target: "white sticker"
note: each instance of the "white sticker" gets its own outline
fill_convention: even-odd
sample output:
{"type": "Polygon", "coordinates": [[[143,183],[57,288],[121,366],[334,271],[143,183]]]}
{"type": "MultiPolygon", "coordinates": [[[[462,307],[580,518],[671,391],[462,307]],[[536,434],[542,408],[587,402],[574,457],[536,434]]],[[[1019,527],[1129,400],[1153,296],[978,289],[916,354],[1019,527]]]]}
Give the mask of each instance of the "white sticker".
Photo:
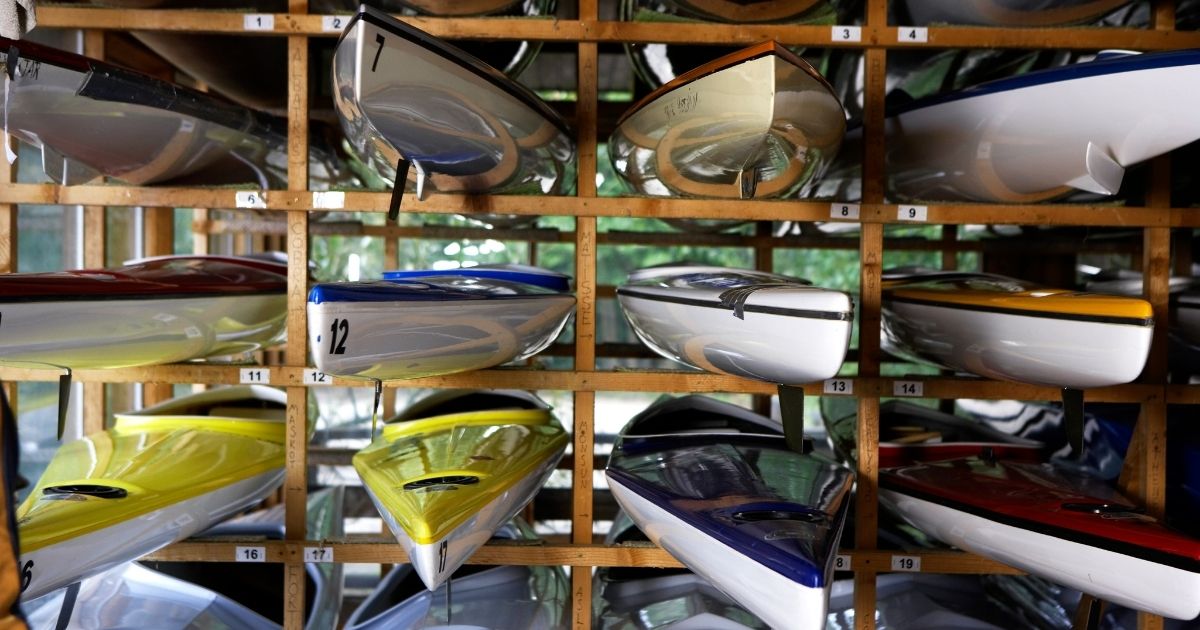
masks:
{"type": "Polygon", "coordinates": [[[342,191],[319,191],[313,192],[313,196],[312,204],[314,209],[320,209],[339,210],[345,208],[345,193],[342,191]]]}
{"type": "Polygon", "coordinates": [[[853,395],[853,380],[849,379],[828,379],[824,381],[823,390],[823,394],[844,395],[853,395]]]}
{"type": "Polygon", "coordinates": [[[322,30],[326,32],[339,32],[344,29],[349,20],[349,16],[333,15],[328,15],[326,16],[322,16],[322,30]]]}
{"type": "Polygon", "coordinates": [[[235,195],[235,208],[260,209],[266,209],[266,197],[264,192],[256,191],[238,191],[235,195]]]}
{"type": "Polygon", "coordinates": [[[831,39],[835,42],[861,42],[861,27],[857,26],[846,26],[836,25],[831,27],[831,39]]]}
{"type": "Polygon", "coordinates": [[[334,552],[332,548],[324,547],[304,547],[304,562],[309,563],[330,562],[334,562],[334,552]]]}
{"type": "Polygon", "coordinates": [[[928,40],[928,29],[925,27],[906,27],[897,28],[897,41],[901,43],[926,43],[928,40]]]}
{"type": "Polygon", "coordinates": [[[319,371],[314,368],[305,368],[303,375],[303,383],[306,385],[332,385],[332,377],[323,372],[319,371]]]}
{"type": "Polygon", "coordinates": [[[895,381],[893,384],[893,395],[900,397],[923,397],[923,382],[919,381],[895,381]]]}
{"type": "Polygon", "coordinates": [[[907,572],[921,572],[921,558],[918,556],[892,555],[891,558],[891,567],[892,571],[907,572]]]}
{"type": "Polygon", "coordinates": [[[240,384],[266,384],[270,382],[270,368],[255,367],[253,368],[244,368],[240,369],[240,384]]]}
{"type": "Polygon", "coordinates": [[[235,550],[235,560],[238,562],[266,562],[266,552],[265,547],[257,546],[258,547],[241,546],[237,546],[235,550]]]}
{"type": "Polygon", "coordinates": [[[830,207],[830,219],[856,221],[860,218],[860,208],[859,204],[838,203],[832,203],[830,207]]]}
{"type": "Polygon", "coordinates": [[[244,17],[243,29],[247,31],[269,31],[274,29],[274,15],[270,14],[247,14],[244,17]]]}
{"type": "Polygon", "coordinates": [[[897,219],[901,221],[920,222],[925,222],[927,219],[927,206],[921,205],[899,205],[897,213],[897,219]]]}
{"type": "Polygon", "coordinates": [[[190,326],[186,328],[185,327],[184,331],[187,338],[192,339],[201,337],[203,334],[199,328],[195,326],[190,326]]]}
{"type": "Polygon", "coordinates": [[[835,559],[834,568],[839,571],[850,571],[852,563],[850,555],[838,554],[835,559]]]}

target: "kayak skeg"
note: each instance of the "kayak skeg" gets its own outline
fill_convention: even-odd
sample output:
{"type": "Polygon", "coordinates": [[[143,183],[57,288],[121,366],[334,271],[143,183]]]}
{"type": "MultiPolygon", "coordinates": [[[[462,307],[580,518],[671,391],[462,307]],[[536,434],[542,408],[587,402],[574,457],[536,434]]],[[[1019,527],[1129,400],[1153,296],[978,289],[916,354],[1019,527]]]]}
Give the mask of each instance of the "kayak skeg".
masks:
{"type": "Polygon", "coordinates": [[[439,587],[460,565],[533,498],[560,460],[568,442],[568,436],[544,402],[525,392],[470,390],[438,393],[437,398],[387,422],[378,438],[354,456],[353,463],[379,513],[408,556],[416,572],[431,591],[439,587]]]}
{"type": "MultiPolygon", "coordinates": [[[[350,616],[343,630],[566,630],[569,626],[570,585],[563,568],[555,566],[490,566],[468,565],[460,567],[450,579],[435,591],[428,591],[411,565],[397,565],[383,578],[370,595],[350,616]]],[[[496,531],[491,540],[534,541],[539,539],[530,527],[518,517],[496,531]]]]}
{"type": "Polygon", "coordinates": [[[484,266],[448,271],[388,272],[393,278],[376,281],[322,283],[313,286],[308,299],[308,331],[316,367],[322,372],[338,376],[382,380],[425,377],[487,368],[532,356],[552,344],[574,311],[575,296],[563,290],[565,277],[538,269],[529,270],[484,266]]]}
{"type": "Polygon", "coordinates": [[[849,504],[852,471],[815,455],[803,455],[788,449],[779,424],[734,405],[695,395],[657,402],[631,420],[618,437],[605,473],[614,497],[647,537],[775,629],[796,630],[823,628],[836,551],[849,504]]]}
{"type": "Polygon", "coordinates": [[[21,545],[22,597],[27,600],[134,559],[189,536],[263,499],[281,483],[284,473],[286,394],[260,385],[216,389],[171,400],[143,410],[116,414],[112,428],[62,445],[17,513],[21,545]]]}

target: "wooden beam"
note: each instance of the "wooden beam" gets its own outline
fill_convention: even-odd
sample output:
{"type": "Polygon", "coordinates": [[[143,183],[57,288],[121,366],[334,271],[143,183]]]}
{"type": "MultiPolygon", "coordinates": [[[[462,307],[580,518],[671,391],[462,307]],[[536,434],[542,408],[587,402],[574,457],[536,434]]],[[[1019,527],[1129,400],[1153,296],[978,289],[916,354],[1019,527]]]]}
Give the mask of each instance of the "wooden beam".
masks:
{"type": "MultiPolygon", "coordinates": [[[[723,200],[719,203],[701,199],[622,197],[581,198],[560,196],[476,195],[431,194],[425,201],[405,198],[406,211],[462,214],[485,213],[540,215],[823,221],[829,218],[829,202],[785,200],[723,200]]],[[[1137,227],[1200,227],[1200,212],[1190,208],[1167,209],[1105,205],[1080,205],[932,204],[928,207],[928,224],[980,224],[1061,225],[1137,227]]],[[[52,184],[15,184],[0,188],[0,203],[26,203],[46,205],[156,206],[226,208],[235,207],[235,190],[209,188],[134,187],[86,185],[65,187],[52,184]]],[[[266,210],[312,212],[312,192],[305,190],[272,190],[265,193],[266,210]]],[[[345,210],[385,213],[391,193],[348,191],[345,197],[345,210]]],[[[860,215],[863,222],[898,223],[898,205],[868,202],[861,205],[860,215]]],[[[868,179],[868,187],[882,184],[868,179]]]]}
{"type": "MultiPolygon", "coordinates": [[[[1059,28],[999,28],[947,26],[929,26],[927,43],[900,42],[897,28],[873,22],[862,28],[862,42],[834,42],[828,25],[756,25],[689,22],[623,22],[584,19],[572,20],[548,19],[397,17],[437,37],[450,39],[537,40],[553,42],[640,43],[749,45],[771,39],[790,45],[850,48],[1012,48],[1090,50],[1109,48],[1160,50],[1200,47],[1200,32],[1128,28],[1063,27],[1059,28]]],[[[274,29],[270,31],[245,30],[245,12],[220,11],[100,9],[46,6],[38,8],[39,27],[234,33],[252,36],[287,36],[338,37],[340,32],[324,31],[320,15],[274,14],[274,29]]]]}

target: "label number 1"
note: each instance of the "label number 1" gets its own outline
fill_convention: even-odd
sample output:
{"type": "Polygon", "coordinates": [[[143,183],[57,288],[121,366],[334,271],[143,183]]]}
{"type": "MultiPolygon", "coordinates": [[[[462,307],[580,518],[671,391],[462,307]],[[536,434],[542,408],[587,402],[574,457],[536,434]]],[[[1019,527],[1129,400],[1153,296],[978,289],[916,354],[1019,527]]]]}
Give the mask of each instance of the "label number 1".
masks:
{"type": "Polygon", "coordinates": [[[342,319],[334,319],[331,325],[331,334],[330,339],[329,354],[341,355],[345,354],[345,345],[349,332],[349,327],[348,320],[342,319]]]}
{"type": "Polygon", "coordinates": [[[381,34],[376,34],[376,42],[379,46],[374,57],[371,68],[371,72],[375,72],[382,51],[385,43],[385,37],[381,34]]]}

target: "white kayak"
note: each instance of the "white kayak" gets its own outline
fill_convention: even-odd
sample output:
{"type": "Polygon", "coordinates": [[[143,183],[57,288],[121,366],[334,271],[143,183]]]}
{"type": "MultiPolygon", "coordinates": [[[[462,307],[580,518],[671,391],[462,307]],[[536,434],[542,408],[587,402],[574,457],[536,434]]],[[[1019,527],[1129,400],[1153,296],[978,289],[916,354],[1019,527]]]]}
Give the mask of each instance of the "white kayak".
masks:
{"type": "Polygon", "coordinates": [[[889,108],[886,124],[887,166],[890,196],[907,200],[957,200],[1014,203],[1031,203],[1062,197],[1076,190],[1111,196],[1119,191],[1127,168],[1200,139],[1200,117],[1195,117],[1193,105],[1200,96],[1200,50],[1147,53],[1103,53],[1094,60],[992,81],[947,94],[936,95],[889,108]]]}
{"type": "Polygon", "coordinates": [[[532,356],[553,343],[572,313],[576,297],[562,290],[566,284],[564,277],[539,270],[532,274],[523,269],[479,267],[469,269],[399,273],[389,280],[315,284],[308,297],[308,326],[310,343],[317,369],[331,375],[382,380],[430,376],[487,368],[532,356]]]}
{"type": "Polygon", "coordinates": [[[626,284],[617,289],[618,299],[627,319],[641,340],[660,355],[695,368],[782,384],[803,384],[833,377],[842,365],[851,335],[853,312],[851,298],[846,293],[812,286],[808,281],[776,274],[731,268],[682,265],[641,269],[631,273],[626,284]]]}

